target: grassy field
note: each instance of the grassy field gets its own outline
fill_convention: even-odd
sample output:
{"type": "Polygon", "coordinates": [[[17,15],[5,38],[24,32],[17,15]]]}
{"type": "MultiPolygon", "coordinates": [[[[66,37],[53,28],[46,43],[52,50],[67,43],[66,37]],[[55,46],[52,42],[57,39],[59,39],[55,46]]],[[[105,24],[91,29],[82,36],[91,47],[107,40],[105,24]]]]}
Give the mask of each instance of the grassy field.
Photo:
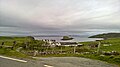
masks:
{"type": "MultiPolygon", "coordinates": [[[[109,52],[115,51],[119,53],[120,53],[120,38],[112,38],[105,40],[101,41],[100,51],[109,52]],[[103,46],[105,45],[110,45],[108,46],[103,46]]],[[[120,55],[102,55],[102,53],[98,54],[90,54],[82,55],[83,57],[88,58],[100,60],[105,61],[110,63],[114,63],[120,65],[120,55]]],[[[91,44],[98,43],[96,41],[94,42],[81,42],[81,43],[86,45],[91,44]]],[[[95,51],[98,49],[94,49],[95,51]]]]}
{"type": "Polygon", "coordinates": [[[1,48],[0,51],[0,55],[8,56],[12,57],[23,58],[27,58],[28,56],[19,52],[18,52],[14,50],[3,48],[1,48]]]}
{"type": "Polygon", "coordinates": [[[12,37],[0,36],[0,44],[1,46],[3,41],[4,43],[3,47],[2,48],[0,48],[0,55],[8,56],[12,57],[23,58],[28,58],[28,56],[27,55],[20,52],[16,51],[16,49],[23,45],[24,42],[31,42],[33,39],[30,37],[12,37]],[[13,49],[6,47],[4,47],[5,46],[9,46],[13,47],[14,42],[13,44],[14,40],[16,42],[15,47],[13,49]]]}
{"type": "MultiPolygon", "coordinates": [[[[62,54],[55,54],[43,55],[39,57],[81,57],[93,59],[99,60],[111,63],[116,64],[120,66],[120,55],[105,55],[101,52],[110,52],[114,51],[118,53],[120,53],[120,38],[112,38],[110,39],[101,41],[100,52],[99,54],[95,53],[91,53],[94,52],[96,52],[98,48],[90,48],[90,45],[97,44],[98,44],[98,41],[86,42],[80,42],[80,44],[84,44],[84,46],[78,47],[76,49],[76,54],[72,53],[67,53],[69,51],[70,52],[71,51],[72,52],[73,51],[73,47],[67,47],[62,49],[67,52],[62,54]],[[105,45],[110,45],[108,46],[103,46],[105,45]],[[88,52],[90,53],[87,53],[88,52]]],[[[58,50],[58,49],[61,50],[59,48],[55,49],[58,50]]]]}
{"type": "Polygon", "coordinates": [[[113,38],[106,40],[102,41],[103,45],[102,43],[101,50],[108,51],[116,51],[120,52],[120,38],[113,38]],[[111,46],[102,46],[105,44],[111,44],[111,46]]]}
{"type": "MultiPolygon", "coordinates": [[[[62,47],[62,53],[58,54],[52,54],[38,55],[36,56],[43,57],[81,57],[93,59],[100,60],[115,64],[120,65],[120,55],[105,55],[101,52],[110,52],[114,51],[120,53],[120,38],[113,38],[109,39],[101,41],[100,52],[99,54],[95,53],[96,52],[98,48],[96,47],[92,48],[89,46],[96,44],[98,44],[98,41],[86,42],[81,42],[79,43],[84,45],[83,46],[77,47],[76,48],[76,53],[72,52],[74,51],[74,47],[62,47]],[[105,46],[106,45],[108,46],[105,46]]],[[[1,45],[3,41],[4,43],[4,45],[7,46],[13,46],[14,42],[15,41],[16,41],[16,45],[15,45],[14,49],[12,49],[4,47],[0,48],[0,55],[2,55],[14,57],[25,58],[29,57],[29,55],[27,55],[27,54],[16,51],[17,49],[17,48],[21,47],[25,48],[21,50],[26,51],[32,51],[36,50],[45,52],[46,51],[52,51],[54,52],[61,51],[61,47],[51,47],[49,48],[40,46],[45,43],[44,42],[39,40],[38,42],[38,40],[34,40],[34,38],[30,37],[2,37],[4,36],[0,37],[0,45],[1,45]],[[29,42],[28,48],[26,48],[26,44],[24,43],[28,42],[27,43],[29,42]]]]}

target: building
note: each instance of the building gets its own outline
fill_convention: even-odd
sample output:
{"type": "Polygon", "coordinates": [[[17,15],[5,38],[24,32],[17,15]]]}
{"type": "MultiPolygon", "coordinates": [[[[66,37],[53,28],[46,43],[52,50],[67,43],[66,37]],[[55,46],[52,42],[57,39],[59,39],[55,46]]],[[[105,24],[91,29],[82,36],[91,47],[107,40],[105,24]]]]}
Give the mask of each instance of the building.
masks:
{"type": "Polygon", "coordinates": [[[76,42],[56,42],[56,40],[50,40],[46,39],[42,41],[44,41],[47,42],[49,46],[53,47],[58,46],[82,46],[84,44],[80,44],[76,42]]]}

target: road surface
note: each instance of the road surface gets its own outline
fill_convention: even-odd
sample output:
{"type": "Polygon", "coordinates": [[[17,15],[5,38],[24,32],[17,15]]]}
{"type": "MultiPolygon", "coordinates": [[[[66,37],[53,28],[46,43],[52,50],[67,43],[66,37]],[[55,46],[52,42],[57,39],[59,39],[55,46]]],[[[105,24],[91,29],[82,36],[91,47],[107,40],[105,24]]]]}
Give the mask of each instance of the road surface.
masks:
{"type": "Polygon", "coordinates": [[[25,60],[28,62],[21,62],[13,60],[2,58],[0,58],[0,67],[118,67],[115,65],[109,64],[105,62],[94,60],[84,58],[72,57],[51,57],[53,58],[49,57],[51,58],[37,58],[37,60],[25,60]]]}
{"type": "Polygon", "coordinates": [[[13,60],[2,58],[0,58],[0,67],[44,67],[44,63],[39,62],[41,61],[33,60],[25,60],[28,62],[21,62],[13,60]]]}

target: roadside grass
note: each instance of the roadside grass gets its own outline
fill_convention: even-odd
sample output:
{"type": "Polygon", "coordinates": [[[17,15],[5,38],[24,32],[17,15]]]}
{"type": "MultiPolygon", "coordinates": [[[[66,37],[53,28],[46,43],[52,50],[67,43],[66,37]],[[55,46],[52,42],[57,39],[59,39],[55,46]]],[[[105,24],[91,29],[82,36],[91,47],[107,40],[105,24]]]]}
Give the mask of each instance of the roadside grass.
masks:
{"type": "Polygon", "coordinates": [[[4,36],[0,36],[0,44],[1,46],[2,42],[4,42],[4,46],[13,46],[13,42],[16,41],[16,45],[13,50],[10,48],[8,48],[4,47],[0,48],[0,55],[12,57],[21,58],[31,58],[29,56],[20,52],[17,52],[16,49],[21,46],[22,46],[24,42],[30,41],[32,40],[28,37],[12,37],[4,36]]]}
{"type": "Polygon", "coordinates": [[[14,50],[4,48],[0,48],[0,55],[12,57],[21,58],[28,58],[28,56],[22,53],[18,52],[14,50]]]}

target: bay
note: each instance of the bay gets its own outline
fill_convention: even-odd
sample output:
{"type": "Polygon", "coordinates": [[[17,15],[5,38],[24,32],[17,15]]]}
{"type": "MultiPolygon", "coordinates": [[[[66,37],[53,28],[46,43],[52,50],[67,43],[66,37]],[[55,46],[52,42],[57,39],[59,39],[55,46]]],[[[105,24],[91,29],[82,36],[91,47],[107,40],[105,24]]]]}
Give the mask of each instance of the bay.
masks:
{"type": "Polygon", "coordinates": [[[51,40],[56,40],[58,42],[84,42],[89,41],[102,40],[104,38],[93,38],[81,37],[72,37],[75,39],[69,40],[60,40],[63,38],[60,36],[51,37],[45,36],[44,37],[42,36],[40,37],[35,37],[35,39],[40,40],[48,39],[51,40]]]}

